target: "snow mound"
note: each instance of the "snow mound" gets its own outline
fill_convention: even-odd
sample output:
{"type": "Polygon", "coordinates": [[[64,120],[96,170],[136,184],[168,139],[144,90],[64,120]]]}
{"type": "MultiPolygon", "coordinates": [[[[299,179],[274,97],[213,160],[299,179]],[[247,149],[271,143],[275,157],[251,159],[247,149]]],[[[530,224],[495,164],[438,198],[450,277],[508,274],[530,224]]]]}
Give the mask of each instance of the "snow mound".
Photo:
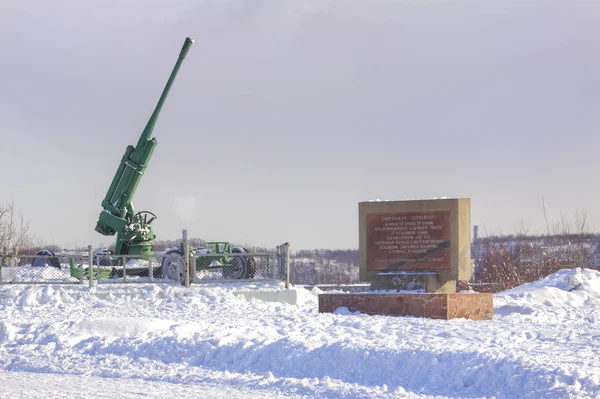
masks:
{"type": "Polygon", "coordinates": [[[562,291],[571,292],[576,291],[583,292],[590,296],[600,298],[600,272],[595,270],[584,268],[577,268],[573,269],[564,269],[559,271],[544,278],[531,283],[522,285],[513,289],[505,291],[503,294],[508,295],[521,295],[549,288],[555,288],[562,291]]]}
{"type": "Polygon", "coordinates": [[[68,329],[70,334],[91,337],[102,336],[100,337],[116,338],[131,337],[159,333],[167,331],[172,327],[174,323],[168,320],[155,319],[140,317],[122,318],[114,317],[112,318],[92,318],[84,320],[71,324],[68,329]]]}
{"type": "Polygon", "coordinates": [[[67,265],[65,269],[61,269],[50,266],[37,267],[31,266],[16,266],[14,267],[5,267],[1,268],[1,278],[3,282],[17,283],[30,282],[57,282],[78,282],[79,280],[71,276],[67,265]]]}
{"type": "Polygon", "coordinates": [[[495,295],[495,318],[489,321],[437,320],[408,317],[370,316],[341,309],[335,314],[318,313],[318,289],[298,289],[299,305],[243,299],[234,293],[239,290],[264,290],[285,289],[284,283],[243,283],[194,285],[190,288],[165,285],[100,285],[92,289],[82,286],[0,286],[0,372],[22,372],[91,375],[101,378],[127,378],[166,383],[199,385],[216,383],[241,389],[271,389],[282,393],[315,397],[352,397],[375,398],[413,397],[594,397],[600,394],[600,360],[594,354],[600,352],[600,274],[594,270],[561,270],[545,279],[495,295]]]}
{"type": "Polygon", "coordinates": [[[5,306],[14,305],[21,307],[45,305],[49,305],[53,307],[69,304],[79,300],[82,295],[80,291],[73,292],[65,286],[55,285],[33,285],[29,286],[23,285],[17,286],[5,286],[0,289],[0,307],[4,304],[5,306]]]}
{"type": "Polygon", "coordinates": [[[564,269],[531,283],[522,285],[512,289],[494,295],[495,313],[501,316],[505,316],[515,312],[523,315],[534,315],[549,317],[557,312],[566,312],[589,308],[589,305],[600,306],[600,272],[590,269],[574,268],[576,269],[564,269]]]}

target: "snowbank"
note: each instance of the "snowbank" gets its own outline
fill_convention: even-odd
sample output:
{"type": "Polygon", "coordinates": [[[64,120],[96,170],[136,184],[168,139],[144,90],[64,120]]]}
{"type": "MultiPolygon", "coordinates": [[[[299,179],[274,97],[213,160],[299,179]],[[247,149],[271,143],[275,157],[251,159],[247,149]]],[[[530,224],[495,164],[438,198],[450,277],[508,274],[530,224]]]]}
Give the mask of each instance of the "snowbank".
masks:
{"type": "Polygon", "coordinates": [[[100,286],[91,290],[77,286],[0,286],[0,372],[37,372],[139,379],[180,384],[221,384],[250,392],[265,390],[310,397],[553,397],[594,397],[600,394],[600,369],[598,336],[600,331],[600,273],[590,270],[563,270],[543,280],[495,295],[495,319],[490,321],[452,320],[448,321],[353,314],[317,314],[317,290],[298,290],[299,304],[274,303],[240,297],[234,293],[240,290],[269,290],[283,288],[283,284],[213,284],[186,288],[166,285],[100,286]]]}
{"type": "Polygon", "coordinates": [[[535,315],[542,319],[551,316],[556,317],[558,313],[583,312],[592,310],[591,305],[595,303],[600,304],[600,272],[594,270],[577,268],[572,270],[565,269],[532,283],[524,285],[496,294],[494,298],[496,315],[507,316],[513,313],[535,315]]]}
{"type": "Polygon", "coordinates": [[[2,267],[0,276],[2,282],[21,283],[26,282],[30,283],[39,282],[57,282],[55,283],[64,282],[77,283],[79,280],[70,276],[69,265],[62,265],[62,270],[56,267],[48,266],[39,267],[35,266],[22,266],[2,267]]]}

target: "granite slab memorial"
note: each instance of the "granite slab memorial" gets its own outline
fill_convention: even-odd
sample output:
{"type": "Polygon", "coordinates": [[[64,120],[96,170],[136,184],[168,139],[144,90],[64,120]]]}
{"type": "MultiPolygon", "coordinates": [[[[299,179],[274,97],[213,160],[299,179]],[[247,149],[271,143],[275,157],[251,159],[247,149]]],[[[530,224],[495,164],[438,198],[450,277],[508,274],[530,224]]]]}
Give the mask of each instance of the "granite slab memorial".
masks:
{"type": "Polygon", "coordinates": [[[457,281],[469,281],[473,272],[473,264],[470,253],[471,237],[470,198],[454,198],[449,199],[395,201],[372,201],[359,203],[359,264],[361,281],[370,283],[370,291],[360,293],[328,293],[319,295],[319,312],[333,312],[342,307],[351,311],[372,314],[408,315],[447,319],[457,317],[483,320],[492,318],[492,294],[468,293],[457,293],[457,281]]]}

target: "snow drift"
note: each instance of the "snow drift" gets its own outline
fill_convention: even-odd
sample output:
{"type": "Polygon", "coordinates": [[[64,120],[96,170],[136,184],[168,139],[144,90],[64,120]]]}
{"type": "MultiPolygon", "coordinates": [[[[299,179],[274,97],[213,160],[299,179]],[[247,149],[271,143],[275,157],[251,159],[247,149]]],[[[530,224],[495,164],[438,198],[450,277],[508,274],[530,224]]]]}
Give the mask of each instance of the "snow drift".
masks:
{"type": "Polygon", "coordinates": [[[445,321],[416,318],[317,313],[317,290],[297,289],[301,302],[299,306],[243,299],[233,293],[240,288],[264,290],[283,287],[279,284],[242,284],[195,286],[191,288],[155,285],[97,287],[91,290],[77,286],[5,286],[0,288],[0,371],[48,373],[134,379],[181,384],[220,384],[258,394],[264,390],[275,390],[283,394],[316,397],[429,397],[594,397],[600,394],[600,363],[598,359],[600,327],[600,272],[586,269],[561,270],[542,280],[495,295],[495,318],[490,321],[451,320],[445,321]]]}

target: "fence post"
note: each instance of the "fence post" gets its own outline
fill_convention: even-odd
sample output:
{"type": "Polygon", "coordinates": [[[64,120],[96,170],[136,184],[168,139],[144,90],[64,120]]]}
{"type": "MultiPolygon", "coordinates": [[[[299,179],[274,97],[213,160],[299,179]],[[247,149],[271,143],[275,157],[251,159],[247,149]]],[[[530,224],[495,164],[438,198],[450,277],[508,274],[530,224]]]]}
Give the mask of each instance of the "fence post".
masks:
{"type": "Polygon", "coordinates": [[[83,257],[80,255],[78,255],[79,263],[79,268],[80,276],[79,281],[80,279],[80,284],[83,284],[84,275],[83,262],[83,257]]]}
{"type": "Polygon", "coordinates": [[[19,266],[20,260],[19,262],[18,255],[18,248],[13,246],[12,253],[9,257],[11,259],[10,264],[10,266],[19,266]]]}
{"type": "Polygon", "coordinates": [[[186,288],[190,288],[190,275],[189,254],[189,250],[188,233],[186,228],[182,232],[182,237],[184,253],[184,280],[183,282],[186,288]]]}
{"type": "Polygon", "coordinates": [[[155,252],[154,254],[151,258],[147,258],[149,259],[148,264],[148,272],[149,282],[152,283],[153,281],[154,268],[153,265],[154,261],[157,261],[159,258],[155,252]]]}
{"type": "Polygon", "coordinates": [[[286,265],[285,274],[286,279],[285,282],[285,286],[287,290],[289,288],[290,280],[290,254],[289,249],[290,245],[288,241],[284,244],[285,246],[285,267],[286,265]]]}
{"type": "Polygon", "coordinates": [[[89,244],[88,248],[88,252],[89,260],[88,259],[89,266],[88,264],[89,270],[88,268],[89,276],[89,288],[92,288],[94,284],[93,283],[93,246],[89,244]]]}
{"type": "Polygon", "coordinates": [[[189,261],[190,267],[190,285],[195,280],[196,276],[196,266],[195,268],[196,262],[196,254],[191,254],[189,261]]]}
{"type": "Polygon", "coordinates": [[[122,255],[122,259],[123,277],[123,283],[125,283],[127,282],[126,271],[126,256],[124,255],[122,255]]]}
{"type": "Polygon", "coordinates": [[[273,266],[273,277],[276,281],[277,280],[277,276],[278,270],[281,270],[282,268],[282,261],[280,245],[277,245],[276,248],[276,264],[274,268],[273,266]]]}
{"type": "Polygon", "coordinates": [[[4,260],[6,256],[7,250],[6,252],[6,247],[3,247],[2,254],[2,256],[0,256],[0,283],[2,283],[2,272],[4,261],[4,260]]]}

